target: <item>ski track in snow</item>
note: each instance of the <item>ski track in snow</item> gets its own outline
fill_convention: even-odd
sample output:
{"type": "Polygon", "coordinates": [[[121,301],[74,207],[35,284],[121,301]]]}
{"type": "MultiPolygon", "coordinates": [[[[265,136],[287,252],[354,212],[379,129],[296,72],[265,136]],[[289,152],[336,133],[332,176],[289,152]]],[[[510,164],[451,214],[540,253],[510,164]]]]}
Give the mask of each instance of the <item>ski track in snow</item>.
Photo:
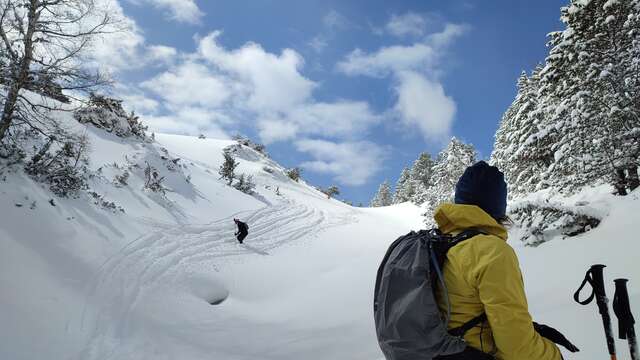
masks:
{"type": "Polygon", "coordinates": [[[84,349],[77,359],[109,359],[114,357],[117,350],[123,346],[132,333],[131,323],[136,311],[151,297],[157,296],[158,290],[165,288],[180,275],[198,268],[211,272],[217,271],[217,266],[239,255],[269,255],[268,251],[293,241],[308,238],[328,228],[352,223],[355,218],[350,212],[330,214],[290,200],[284,200],[278,204],[232,215],[205,225],[178,225],[158,223],[152,225],[159,230],[134,240],[105,262],[88,292],[80,326],[84,328],[91,322],[93,327],[84,349]],[[249,233],[244,246],[239,245],[234,235],[236,228],[233,217],[239,217],[249,224],[249,233]]]}

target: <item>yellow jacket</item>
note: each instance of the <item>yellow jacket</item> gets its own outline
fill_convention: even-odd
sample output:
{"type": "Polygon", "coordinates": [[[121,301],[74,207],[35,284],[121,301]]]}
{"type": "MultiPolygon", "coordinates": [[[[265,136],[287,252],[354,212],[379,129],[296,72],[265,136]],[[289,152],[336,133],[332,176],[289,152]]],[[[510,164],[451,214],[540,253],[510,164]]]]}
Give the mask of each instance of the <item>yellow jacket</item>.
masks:
{"type": "MultiPolygon", "coordinates": [[[[529,312],[521,273],[515,251],[506,243],[507,235],[506,229],[480,208],[474,205],[443,204],[436,211],[434,217],[441,231],[445,233],[456,234],[468,228],[475,228],[489,235],[480,235],[461,243],[449,250],[443,272],[444,280],[447,287],[451,311],[449,329],[455,328],[485,312],[489,322],[468,331],[464,337],[468,344],[487,353],[493,353],[499,360],[558,360],[562,359],[559,349],[556,345],[535,332],[529,312]]],[[[438,299],[440,310],[446,314],[446,302],[439,290],[438,299]]]]}

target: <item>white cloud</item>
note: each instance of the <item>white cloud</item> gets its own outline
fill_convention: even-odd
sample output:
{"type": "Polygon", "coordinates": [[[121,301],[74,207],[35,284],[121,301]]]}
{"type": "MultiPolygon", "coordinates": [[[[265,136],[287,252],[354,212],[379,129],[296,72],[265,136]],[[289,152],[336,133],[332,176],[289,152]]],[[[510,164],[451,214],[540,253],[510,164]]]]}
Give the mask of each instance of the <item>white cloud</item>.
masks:
{"type": "Polygon", "coordinates": [[[399,82],[396,89],[398,99],[395,108],[401,116],[404,122],[408,125],[418,127],[425,137],[434,139],[441,138],[448,138],[449,133],[456,111],[456,105],[452,98],[448,97],[445,93],[441,84],[430,80],[416,72],[407,71],[398,74],[399,82]]]}
{"type": "Polygon", "coordinates": [[[258,120],[257,127],[261,140],[268,144],[279,141],[295,138],[299,130],[298,125],[288,120],[276,117],[263,117],[258,120]]]}
{"type": "Polygon", "coordinates": [[[160,105],[157,101],[142,94],[126,93],[118,93],[116,97],[122,100],[124,104],[125,109],[134,111],[138,113],[155,113],[158,109],[160,105]]]}
{"type": "Polygon", "coordinates": [[[303,58],[295,51],[291,49],[285,49],[278,55],[266,52],[259,44],[249,43],[238,49],[229,51],[218,45],[216,40],[221,32],[213,32],[201,40],[199,44],[199,53],[204,60],[224,71],[229,75],[235,77],[237,81],[245,83],[250,90],[250,95],[247,102],[248,106],[253,110],[261,112],[268,111],[285,111],[308,100],[316,84],[302,75],[299,71],[304,63],[303,58]]]}
{"type": "Polygon", "coordinates": [[[463,25],[453,24],[446,24],[442,31],[428,35],[421,41],[409,46],[392,46],[384,47],[373,53],[366,53],[359,49],[353,51],[342,61],[337,64],[337,70],[350,76],[361,75],[382,78],[391,76],[394,80],[395,84],[393,88],[397,97],[397,101],[394,107],[395,112],[405,125],[418,128],[421,132],[425,139],[434,139],[449,133],[455,114],[456,105],[453,99],[445,94],[444,88],[438,78],[441,71],[441,63],[448,47],[454,40],[465,32],[467,27],[463,25]]]}
{"type": "Polygon", "coordinates": [[[322,21],[323,29],[306,44],[313,49],[317,53],[323,52],[324,50],[340,31],[355,27],[353,23],[348,20],[345,16],[335,10],[331,10],[326,15],[322,17],[322,21]]]}
{"type": "Polygon", "coordinates": [[[152,63],[164,65],[168,65],[174,62],[179,52],[174,48],[168,46],[158,45],[147,46],[147,55],[148,63],[152,63]]]}
{"type": "Polygon", "coordinates": [[[381,170],[382,164],[386,157],[384,149],[373,143],[365,141],[355,142],[345,142],[339,143],[323,140],[307,140],[296,141],[295,145],[299,151],[311,154],[316,160],[302,163],[302,167],[308,170],[332,175],[336,181],[342,184],[355,186],[364,184],[374,175],[381,170]]]}
{"type": "Polygon", "coordinates": [[[449,45],[457,38],[466,33],[469,29],[469,25],[447,23],[443,31],[435,33],[429,35],[427,41],[435,47],[443,50],[449,45]]]}
{"type": "Polygon", "coordinates": [[[145,40],[140,30],[134,20],[126,16],[122,8],[117,0],[98,0],[96,3],[95,18],[88,19],[89,25],[94,22],[97,23],[101,19],[100,14],[107,13],[113,22],[104,29],[105,34],[92,38],[87,56],[86,66],[114,73],[131,66],[139,51],[144,44],[145,40]]]}
{"type": "Polygon", "coordinates": [[[409,46],[396,46],[384,47],[372,54],[368,54],[359,49],[352,51],[345,60],[338,63],[337,66],[338,70],[350,76],[361,75],[376,77],[383,77],[388,76],[391,72],[417,68],[419,67],[428,68],[433,66],[437,55],[437,49],[427,44],[419,43],[409,46]]]}
{"type": "Polygon", "coordinates": [[[138,90],[128,89],[125,101],[140,111],[143,119],[152,131],[188,134],[204,133],[209,136],[228,138],[228,132],[242,126],[254,126],[263,142],[293,141],[297,149],[311,155],[313,160],[304,164],[308,170],[331,174],[343,185],[362,185],[371,175],[378,171],[384,158],[382,150],[373,143],[359,141],[380,119],[366,102],[346,100],[327,102],[317,101],[312,94],[319,85],[302,74],[304,59],[293,49],[285,49],[278,53],[268,52],[258,44],[250,43],[235,49],[227,49],[217,42],[221,32],[214,32],[197,40],[197,52],[179,55],[175,49],[159,46],[146,48],[157,61],[166,61],[167,69],[142,82],[138,90]],[[302,137],[309,139],[295,143],[302,137]]]}
{"type": "Polygon", "coordinates": [[[299,124],[302,129],[301,133],[310,134],[317,134],[327,136],[345,137],[362,136],[370,126],[374,124],[378,121],[378,117],[373,114],[367,103],[363,102],[345,101],[339,101],[334,103],[325,103],[321,102],[313,103],[295,109],[288,115],[292,120],[299,124]]]}
{"type": "MultiPolygon", "coordinates": [[[[150,65],[167,65],[174,61],[178,54],[176,48],[160,45],[148,45],[140,29],[134,20],[126,16],[122,8],[117,0],[97,0],[96,5],[96,14],[108,13],[112,22],[104,29],[105,33],[92,39],[86,59],[85,66],[114,74],[141,68],[150,65]]],[[[89,19],[89,23],[100,20],[98,15],[95,19],[89,19]]]]}
{"type": "Polygon", "coordinates": [[[165,11],[168,16],[173,20],[184,23],[199,24],[201,19],[204,14],[193,0],[127,0],[135,5],[143,6],[146,4],[165,11]]]}
{"type": "Polygon", "coordinates": [[[364,102],[344,101],[339,101],[334,103],[314,102],[305,103],[276,118],[267,116],[260,119],[258,128],[261,139],[267,143],[292,139],[299,135],[318,135],[328,137],[351,138],[364,136],[368,129],[379,121],[379,117],[372,112],[368,104],[364,102]]]}
{"type": "Polygon", "coordinates": [[[399,37],[408,35],[415,36],[421,36],[425,34],[427,24],[427,20],[425,16],[413,12],[409,12],[402,15],[393,15],[385,27],[387,31],[394,35],[399,37]]]}
{"type": "Polygon", "coordinates": [[[189,135],[193,135],[201,133],[213,138],[226,139],[230,138],[223,126],[229,122],[228,116],[207,109],[195,107],[193,108],[184,108],[170,114],[161,116],[151,115],[143,115],[141,116],[145,124],[149,126],[150,131],[166,133],[173,133],[189,135]]]}
{"type": "Polygon", "coordinates": [[[194,106],[195,105],[203,107],[214,108],[221,106],[231,95],[228,84],[224,80],[211,73],[208,68],[204,65],[192,62],[186,62],[171,70],[160,74],[153,78],[142,83],[142,87],[164,99],[166,104],[170,107],[194,106]]]}
{"type": "Polygon", "coordinates": [[[325,37],[321,35],[319,35],[310,40],[308,44],[308,45],[318,53],[321,53],[328,45],[328,43],[325,37]]]}
{"type": "Polygon", "coordinates": [[[350,27],[350,21],[343,15],[335,10],[331,10],[330,12],[326,14],[323,18],[323,25],[330,30],[335,30],[344,29],[350,27]]]}

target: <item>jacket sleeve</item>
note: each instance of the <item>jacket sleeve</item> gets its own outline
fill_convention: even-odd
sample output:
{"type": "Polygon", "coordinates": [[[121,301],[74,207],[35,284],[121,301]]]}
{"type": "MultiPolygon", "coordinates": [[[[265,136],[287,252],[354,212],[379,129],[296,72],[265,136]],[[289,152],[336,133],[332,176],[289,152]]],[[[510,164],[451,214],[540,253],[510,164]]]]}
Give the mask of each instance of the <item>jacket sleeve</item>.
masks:
{"type": "Polygon", "coordinates": [[[499,242],[479,254],[476,264],[478,264],[472,273],[475,279],[469,279],[476,283],[480,299],[483,304],[493,336],[497,351],[497,358],[504,360],[558,360],[562,359],[560,351],[556,345],[549,340],[542,337],[534,330],[531,316],[529,312],[521,272],[516,255],[513,249],[501,240],[495,239],[499,242]]]}

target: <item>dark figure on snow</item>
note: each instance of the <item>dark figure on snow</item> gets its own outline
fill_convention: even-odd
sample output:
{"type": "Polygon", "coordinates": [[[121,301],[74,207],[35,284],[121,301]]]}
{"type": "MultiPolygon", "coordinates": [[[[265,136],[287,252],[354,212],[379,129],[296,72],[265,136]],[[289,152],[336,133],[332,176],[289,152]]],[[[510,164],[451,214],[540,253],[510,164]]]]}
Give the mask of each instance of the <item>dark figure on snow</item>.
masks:
{"type": "MultiPolygon", "coordinates": [[[[574,351],[578,350],[561,334],[552,328],[534,323],[529,311],[521,272],[516,254],[507,243],[507,230],[503,224],[506,219],[507,187],[502,174],[497,168],[481,161],[467,168],[457,184],[454,204],[443,204],[436,210],[434,218],[442,232],[455,235],[469,228],[479,229],[483,233],[452,248],[447,254],[443,274],[451,308],[450,329],[458,327],[485,312],[488,321],[469,330],[464,337],[469,346],[491,354],[497,360],[562,360],[561,353],[554,341],[574,351]]],[[[447,313],[447,302],[440,290],[438,304],[443,312],[447,313]]],[[[480,359],[484,357],[456,355],[442,359],[480,359]]]]}
{"type": "Polygon", "coordinates": [[[234,221],[238,228],[238,229],[234,235],[236,236],[240,244],[242,244],[244,239],[245,239],[248,234],[248,225],[238,219],[234,218],[234,221]]]}

